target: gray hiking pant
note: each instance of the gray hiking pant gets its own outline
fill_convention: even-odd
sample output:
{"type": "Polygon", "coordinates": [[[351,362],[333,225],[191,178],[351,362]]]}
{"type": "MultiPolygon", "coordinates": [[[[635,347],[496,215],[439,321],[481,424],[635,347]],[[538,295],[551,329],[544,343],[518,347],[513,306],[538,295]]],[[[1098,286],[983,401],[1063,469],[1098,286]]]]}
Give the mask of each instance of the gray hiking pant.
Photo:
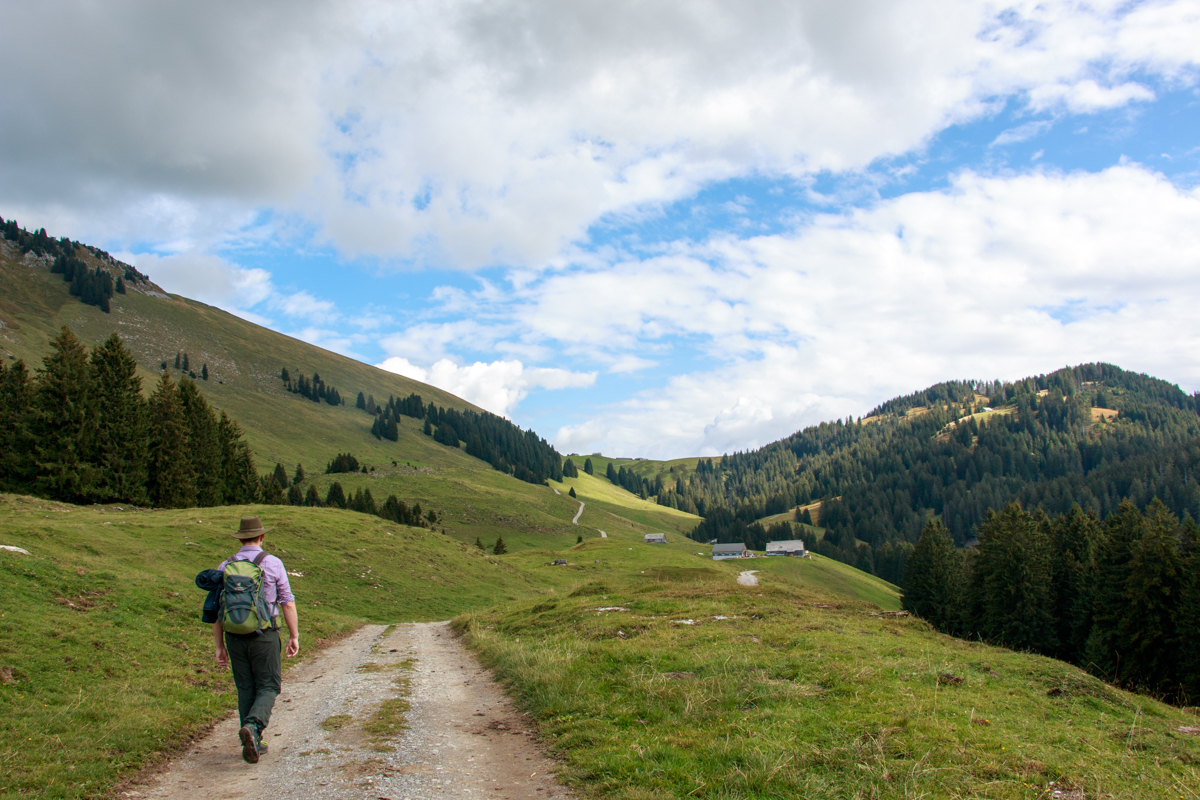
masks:
{"type": "Polygon", "coordinates": [[[258,635],[243,635],[225,634],[225,642],[238,696],[239,726],[254,725],[260,734],[267,727],[275,701],[281,690],[282,644],[279,630],[270,630],[258,635]]]}

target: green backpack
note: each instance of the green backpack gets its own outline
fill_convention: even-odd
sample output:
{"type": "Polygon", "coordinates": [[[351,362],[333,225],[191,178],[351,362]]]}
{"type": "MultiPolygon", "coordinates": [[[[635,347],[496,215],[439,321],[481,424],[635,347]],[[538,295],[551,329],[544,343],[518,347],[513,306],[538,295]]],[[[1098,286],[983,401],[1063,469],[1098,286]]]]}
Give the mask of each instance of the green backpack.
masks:
{"type": "Polygon", "coordinates": [[[235,634],[248,634],[278,628],[278,617],[273,617],[263,595],[263,571],[260,565],[268,553],[262,550],[254,560],[230,560],[225,567],[223,588],[221,594],[220,621],[225,632],[235,634]]]}

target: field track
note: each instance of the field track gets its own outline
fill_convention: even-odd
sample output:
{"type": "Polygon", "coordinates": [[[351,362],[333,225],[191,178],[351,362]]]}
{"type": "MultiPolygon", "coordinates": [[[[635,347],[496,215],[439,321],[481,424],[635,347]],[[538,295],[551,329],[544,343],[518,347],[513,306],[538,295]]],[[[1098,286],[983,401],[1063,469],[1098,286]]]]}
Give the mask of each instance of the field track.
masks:
{"type": "Polygon", "coordinates": [[[170,800],[201,797],[324,800],[352,797],[464,800],[478,798],[570,798],[552,774],[553,765],[537,748],[527,718],[514,710],[507,697],[453,635],[447,623],[419,623],[393,626],[370,625],[285,675],[284,686],[265,737],[271,751],[255,766],[241,760],[235,713],[147,784],[131,788],[126,796],[170,800]],[[388,737],[371,731],[370,722],[384,701],[406,699],[412,706],[403,717],[406,730],[388,737]]]}

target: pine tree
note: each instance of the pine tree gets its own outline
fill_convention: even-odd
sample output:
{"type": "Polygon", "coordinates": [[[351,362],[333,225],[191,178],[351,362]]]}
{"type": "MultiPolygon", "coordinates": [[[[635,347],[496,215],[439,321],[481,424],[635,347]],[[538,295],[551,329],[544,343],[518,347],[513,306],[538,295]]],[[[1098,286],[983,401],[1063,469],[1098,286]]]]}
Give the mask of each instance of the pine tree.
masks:
{"type": "Polygon", "coordinates": [[[477,536],[476,540],[475,545],[480,551],[486,551],[485,547],[481,540],[481,538],[477,536]]]}
{"type": "Polygon", "coordinates": [[[572,477],[570,478],[578,477],[578,469],[571,458],[567,458],[563,461],[562,468],[562,475],[565,477],[572,477]]]}
{"type": "Polygon", "coordinates": [[[382,433],[384,438],[394,442],[398,440],[398,427],[396,419],[393,417],[389,417],[383,427],[382,433]]]}
{"type": "Polygon", "coordinates": [[[331,507],[345,509],[347,505],[347,500],[343,488],[340,483],[335,481],[331,485],[328,490],[324,503],[324,505],[331,507]]]}
{"type": "Polygon", "coordinates": [[[302,483],[305,479],[305,472],[301,463],[297,463],[292,483],[295,485],[302,483]]]}
{"type": "Polygon", "coordinates": [[[180,369],[181,365],[182,353],[178,350],[177,353],[174,364],[174,369],[180,369]]]}
{"type": "Polygon", "coordinates": [[[613,466],[612,462],[609,462],[606,472],[606,476],[609,481],[614,484],[619,485],[618,472],[613,466]]]}
{"type": "Polygon", "coordinates": [[[356,404],[356,408],[366,410],[366,400],[363,392],[360,391],[357,396],[356,404]]]}
{"type": "Polygon", "coordinates": [[[571,487],[569,491],[569,496],[573,498],[577,498],[577,495],[574,487],[571,487]]]}
{"type": "Polygon", "coordinates": [[[1058,643],[1057,657],[1072,663],[1079,663],[1091,625],[1092,599],[1089,580],[1089,571],[1099,524],[1094,515],[1084,513],[1076,503],[1067,514],[1061,515],[1049,525],[1049,540],[1051,548],[1051,614],[1055,620],[1058,643]]]}
{"type": "Polygon", "coordinates": [[[1118,677],[1124,685],[1146,688],[1156,692],[1172,691],[1178,684],[1176,619],[1183,580],[1182,565],[1177,548],[1178,521],[1156,497],[1147,511],[1147,523],[1142,538],[1132,546],[1126,592],[1127,608],[1116,633],[1121,654],[1118,677]]]}
{"type": "Polygon", "coordinates": [[[168,373],[163,373],[149,404],[149,470],[148,491],[155,506],[166,508],[184,508],[195,504],[195,487],[187,433],[187,425],[178,391],[168,373]]]}
{"type": "Polygon", "coordinates": [[[37,380],[32,421],[32,431],[36,441],[37,489],[41,495],[69,502],[83,502],[93,494],[98,476],[95,466],[87,460],[94,448],[96,425],[92,375],[88,365],[86,349],[70,329],[64,326],[57,337],[51,341],[51,353],[45,358],[37,380]]]}
{"type": "Polygon", "coordinates": [[[142,381],[137,375],[137,362],[115,332],[91,353],[90,366],[94,384],[97,425],[91,458],[98,468],[97,482],[92,496],[98,503],[120,501],[143,505],[149,501],[146,489],[148,474],[148,408],[142,394],[142,381]]]}
{"type": "Polygon", "coordinates": [[[1051,615],[1050,568],[1049,546],[1042,525],[1013,502],[1000,513],[989,512],[987,519],[979,527],[979,543],[972,567],[972,594],[977,605],[971,626],[982,638],[1011,648],[1049,654],[1057,649],[1054,620],[1051,615]]]}
{"type": "Polygon", "coordinates": [[[257,469],[249,445],[244,441],[241,427],[222,410],[218,424],[218,438],[220,443],[221,461],[221,475],[224,493],[224,501],[226,505],[244,504],[253,502],[257,499],[258,491],[257,469]]]}
{"type": "Polygon", "coordinates": [[[917,544],[907,562],[902,603],[904,609],[924,619],[942,632],[953,632],[959,627],[960,601],[963,585],[963,569],[962,556],[955,548],[948,531],[938,518],[931,518],[927,523],[917,544]]]}
{"type": "Polygon", "coordinates": [[[116,280],[116,292],[123,295],[126,294],[126,286],[122,277],[118,276],[116,280]]]}
{"type": "Polygon", "coordinates": [[[285,469],[282,464],[277,462],[273,474],[274,480],[278,483],[281,488],[285,489],[289,487],[289,480],[285,469]]]}
{"type": "Polygon", "coordinates": [[[1129,580],[1134,547],[1144,536],[1146,525],[1145,520],[1133,503],[1127,499],[1120,506],[1116,512],[1108,517],[1097,542],[1095,563],[1090,581],[1093,598],[1093,621],[1086,644],[1083,662],[1088,670],[1112,680],[1118,679],[1120,662],[1122,658],[1118,633],[1128,607],[1127,588],[1129,580]]]}
{"type": "Polygon", "coordinates": [[[188,450],[191,460],[191,469],[195,490],[195,505],[209,507],[223,504],[225,485],[222,469],[223,451],[220,435],[218,418],[201,393],[193,380],[181,379],[178,385],[178,393],[187,429],[188,450]]]}
{"type": "Polygon", "coordinates": [[[594,475],[594,468],[591,461],[590,457],[585,459],[584,468],[584,472],[590,475],[594,475]]]}
{"type": "Polygon", "coordinates": [[[287,493],[287,501],[289,505],[296,506],[302,506],[304,503],[304,495],[298,485],[292,484],[287,493]]]}
{"type": "Polygon", "coordinates": [[[281,505],[285,503],[285,496],[281,488],[274,479],[273,475],[267,474],[259,477],[258,502],[269,505],[281,505]]]}
{"type": "Polygon", "coordinates": [[[206,363],[202,365],[201,376],[203,380],[207,381],[209,377],[208,368],[206,363]]]}
{"type": "Polygon", "coordinates": [[[423,428],[423,434],[427,436],[433,436],[433,428],[430,420],[426,417],[423,428]]]}
{"type": "Polygon", "coordinates": [[[577,535],[577,542],[575,543],[579,544],[583,542],[583,538],[582,535],[577,535]]]}
{"type": "Polygon", "coordinates": [[[17,492],[28,491],[33,488],[29,484],[33,467],[34,441],[30,428],[33,399],[33,391],[28,372],[23,361],[19,360],[9,369],[0,361],[0,489],[17,492]]]}
{"type": "Polygon", "coordinates": [[[315,485],[310,484],[304,499],[304,505],[308,507],[319,507],[323,505],[315,485]]]}
{"type": "Polygon", "coordinates": [[[1179,668],[1182,698],[1189,705],[1196,705],[1200,697],[1200,529],[1190,515],[1185,517],[1182,529],[1181,563],[1183,578],[1176,617],[1177,623],[1179,651],[1179,668]]]}
{"type": "Polygon", "coordinates": [[[184,351],[182,361],[182,371],[187,373],[190,369],[189,364],[188,354],[184,351]]]}
{"type": "Polygon", "coordinates": [[[506,553],[507,549],[502,537],[498,537],[492,551],[494,555],[502,555],[506,553]]]}

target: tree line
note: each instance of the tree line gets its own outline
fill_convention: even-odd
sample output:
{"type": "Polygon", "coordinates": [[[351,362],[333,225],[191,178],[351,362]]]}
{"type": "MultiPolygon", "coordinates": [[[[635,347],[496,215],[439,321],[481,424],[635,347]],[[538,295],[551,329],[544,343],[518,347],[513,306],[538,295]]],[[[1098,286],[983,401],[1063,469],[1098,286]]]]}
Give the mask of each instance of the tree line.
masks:
{"type": "Polygon", "coordinates": [[[217,415],[193,382],[185,378],[176,383],[164,372],[150,398],[144,398],[135,360],[116,333],[89,353],[71,330],[65,326],[53,340],[42,367],[32,376],[22,361],[0,366],[0,483],[6,491],[31,494],[72,503],[102,503],[117,502],[173,508],[248,503],[257,500],[259,480],[254,461],[238,424],[223,412],[217,415]]]}
{"type": "MultiPolygon", "coordinates": [[[[314,484],[310,483],[306,492],[300,488],[306,479],[306,474],[301,464],[297,464],[294,476],[289,479],[286,469],[277,463],[274,472],[262,478],[260,501],[266,504],[335,508],[373,515],[400,524],[416,527],[428,527],[437,522],[438,516],[434,510],[423,511],[418,501],[411,507],[392,493],[383,503],[377,503],[370,489],[357,489],[351,494],[347,494],[340,482],[336,481],[329,486],[323,499],[314,484]]],[[[326,474],[357,472],[359,468],[357,460],[351,454],[340,454],[326,467],[326,474]],[[353,468],[348,468],[353,461],[353,468]]]]}
{"type": "Polygon", "coordinates": [[[281,371],[280,377],[287,391],[301,396],[318,403],[322,401],[334,406],[344,405],[344,401],[335,386],[327,385],[315,371],[311,379],[300,373],[294,380],[285,366],[281,371]]]}
{"type": "Polygon", "coordinates": [[[44,228],[31,232],[21,228],[15,220],[5,220],[0,216],[0,231],[5,239],[12,241],[26,254],[31,252],[40,257],[53,257],[49,272],[62,275],[64,282],[70,284],[69,293],[85,304],[96,306],[106,313],[110,312],[110,302],[115,294],[126,294],[126,283],[149,283],[149,278],[130,265],[112,258],[108,253],[65,237],[55,238],[48,236],[44,228]],[[82,250],[101,263],[91,270],[79,255],[82,250]],[[114,281],[113,269],[119,273],[114,281]]]}
{"type": "Polygon", "coordinates": [[[928,521],[908,561],[903,606],[945,633],[1054,657],[1073,663],[1113,683],[1178,702],[1194,704],[1200,696],[1200,528],[1189,514],[1180,519],[1157,498],[1143,511],[1128,499],[1103,520],[1077,505],[1054,517],[1040,510],[1030,512],[1013,502],[999,512],[991,511],[977,529],[978,545],[964,552],[954,546],[949,530],[936,517],[928,521]]]}
{"type": "Polygon", "coordinates": [[[652,496],[656,496],[663,492],[664,488],[661,476],[657,476],[653,482],[648,479],[623,466],[618,469],[610,461],[606,470],[606,477],[613,484],[621,487],[643,499],[647,499],[652,496]]]}
{"type": "Polygon", "coordinates": [[[420,396],[414,393],[401,400],[390,396],[386,404],[376,405],[373,397],[364,397],[360,391],[356,407],[374,415],[371,433],[378,439],[397,440],[400,416],[424,420],[423,433],[443,445],[455,448],[463,447],[468,454],[487,462],[495,469],[530,483],[541,484],[549,480],[561,481],[562,477],[562,458],[551,445],[531,430],[526,431],[503,418],[487,412],[451,409],[423,402],[420,396]]]}

